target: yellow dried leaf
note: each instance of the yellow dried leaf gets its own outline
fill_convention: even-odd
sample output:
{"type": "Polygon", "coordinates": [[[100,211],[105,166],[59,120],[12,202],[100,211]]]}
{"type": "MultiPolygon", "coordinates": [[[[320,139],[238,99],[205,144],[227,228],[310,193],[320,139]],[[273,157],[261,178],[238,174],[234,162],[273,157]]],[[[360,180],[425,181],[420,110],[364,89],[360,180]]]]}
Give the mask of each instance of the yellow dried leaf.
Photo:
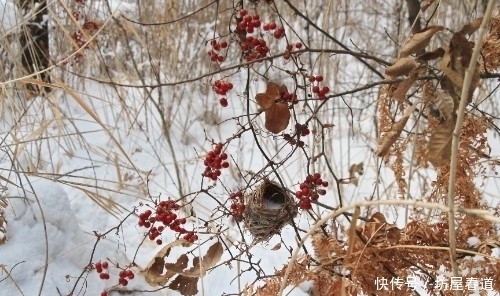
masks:
{"type": "Polygon", "coordinates": [[[381,137],[376,153],[377,156],[382,157],[386,155],[393,143],[397,140],[408,120],[410,116],[416,108],[416,104],[412,104],[414,105],[407,109],[406,110],[401,119],[394,123],[392,125],[389,131],[388,131],[381,137]]]}
{"type": "Polygon", "coordinates": [[[396,77],[399,76],[403,75],[407,75],[411,70],[415,69],[418,65],[414,58],[410,57],[404,57],[399,59],[394,63],[394,64],[386,68],[385,73],[388,75],[396,77]]]}
{"type": "Polygon", "coordinates": [[[444,26],[429,26],[419,32],[415,33],[402,48],[400,56],[402,57],[406,57],[412,54],[425,49],[427,47],[435,33],[444,30],[444,26]]]}

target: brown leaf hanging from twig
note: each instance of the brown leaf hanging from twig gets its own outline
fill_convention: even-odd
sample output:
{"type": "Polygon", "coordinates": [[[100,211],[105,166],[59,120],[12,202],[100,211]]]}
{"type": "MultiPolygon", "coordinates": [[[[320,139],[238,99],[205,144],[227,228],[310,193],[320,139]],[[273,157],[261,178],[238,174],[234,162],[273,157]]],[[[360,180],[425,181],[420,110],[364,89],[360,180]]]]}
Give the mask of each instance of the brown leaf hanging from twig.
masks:
{"type": "Polygon", "coordinates": [[[281,101],[281,94],[287,91],[285,84],[280,86],[273,82],[268,82],[267,87],[265,93],[257,93],[256,98],[257,104],[264,109],[265,117],[265,128],[272,133],[277,134],[287,128],[291,115],[290,111],[286,102],[281,101]]]}
{"type": "Polygon", "coordinates": [[[397,101],[399,102],[403,102],[406,98],[406,94],[417,80],[418,78],[419,73],[421,69],[417,68],[410,71],[409,75],[406,79],[399,83],[399,84],[396,89],[393,93],[392,97],[397,101]]]}
{"type": "Polygon", "coordinates": [[[414,58],[410,57],[404,57],[399,59],[398,59],[394,64],[386,68],[385,73],[388,75],[396,77],[399,76],[403,75],[407,75],[411,70],[415,69],[418,65],[414,58]]]}
{"type": "Polygon", "coordinates": [[[431,164],[436,167],[440,167],[449,163],[451,158],[451,148],[453,131],[455,126],[456,120],[456,115],[452,113],[452,117],[447,120],[442,121],[432,132],[428,145],[428,159],[431,164]]]}
{"type": "Polygon", "coordinates": [[[416,53],[426,48],[430,42],[431,38],[438,32],[444,30],[444,26],[429,26],[421,31],[414,34],[402,48],[400,56],[402,57],[406,57],[414,53],[416,53]]]}
{"type": "Polygon", "coordinates": [[[416,104],[412,104],[414,105],[407,109],[403,115],[403,117],[396,122],[393,123],[389,131],[385,132],[385,134],[380,139],[376,153],[377,156],[382,157],[386,155],[393,143],[397,140],[408,120],[410,116],[416,108],[416,104]]]}
{"type": "MultiPolygon", "coordinates": [[[[465,73],[471,61],[472,52],[474,44],[468,41],[466,37],[461,33],[455,33],[449,43],[449,47],[446,51],[440,64],[440,67],[446,77],[451,83],[453,87],[446,87],[445,90],[449,92],[456,100],[459,100],[462,90],[465,73]]],[[[479,64],[475,61],[476,65],[468,94],[468,102],[471,102],[473,93],[479,81],[479,64]]]]}
{"type": "Polygon", "coordinates": [[[353,185],[358,186],[358,178],[356,175],[356,173],[360,175],[363,175],[364,173],[364,169],[363,162],[360,163],[351,165],[349,169],[349,175],[350,183],[355,184],[353,185]]]}
{"type": "Polygon", "coordinates": [[[461,33],[465,35],[470,35],[477,31],[480,27],[483,19],[482,17],[478,18],[477,18],[471,22],[463,26],[460,32],[461,33]]]}

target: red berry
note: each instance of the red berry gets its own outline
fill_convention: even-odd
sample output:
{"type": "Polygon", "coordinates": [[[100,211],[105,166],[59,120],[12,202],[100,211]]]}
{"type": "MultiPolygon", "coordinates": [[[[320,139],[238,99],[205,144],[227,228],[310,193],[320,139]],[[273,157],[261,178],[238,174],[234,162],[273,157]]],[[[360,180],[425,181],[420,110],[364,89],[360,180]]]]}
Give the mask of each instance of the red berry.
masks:
{"type": "Polygon", "coordinates": [[[329,91],[329,87],[325,86],[321,89],[320,93],[321,93],[326,95],[329,91]]]}
{"type": "Polygon", "coordinates": [[[157,239],[156,242],[156,244],[161,245],[162,244],[162,240],[161,239],[157,239]]]}
{"type": "Polygon", "coordinates": [[[217,43],[218,42],[214,39],[213,38],[210,42],[211,46],[215,46],[217,43]]]}
{"type": "Polygon", "coordinates": [[[313,176],[314,179],[320,179],[321,177],[322,176],[318,173],[315,173],[313,176]]]}
{"type": "Polygon", "coordinates": [[[108,267],[108,261],[107,263],[106,261],[102,263],[102,267],[105,269],[109,268],[108,267]]]}
{"type": "Polygon", "coordinates": [[[315,78],[317,82],[319,82],[323,81],[323,76],[321,75],[317,75],[315,78]]]}
{"type": "Polygon", "coordinates": [[[100,295],[103,296],[108,296],[109,295],[107,291],[103,291],[103,293],[102,291],[100,295]]]}
{"type": "Polygon", "coordinates": [[[241,15],[239,16],[243,16],[247,15],[248,11],[244,9],[242,9],[243,10],[240,10],[239,14],[241,15]]]}
{"type": "Polygon", "coordinates": [[[226,107],[228,106],[228,102],[226,98],[221,98],[220,101],[219,101],[222,107],[226,107]]]}
{"type": "Polygon", "coordinates": [[[323,187],[328,187],[329,184],[328,181],[323,181],[322,184],[323,187]]]}
{"type": "Polygon", "coordinates": [[[223,162],[221,166],[223,167],[221,168],[228,168],[229,167],[229,163],[227,162],[223,162]]]}
{"type": "Polygon", "coordinates": [[[127,276],[129,279],[133,279],[134,277],[134,272],[133,274],[132,270],[128,269],[130,270],[127,270],[127,276]]]}
{"type": "Polygon", "coordinates": [[[104,280],[110,279],[109,278],[109,274],[105,273],[100,273],[99,277],[104,280]]]}
{"type": "Polygon", "coordinates": [[[263,27],[264,32],[265,31],[269,31],[270,29],[269,24],[264,24],[263,27]]]}
{"type": "Polygon", "coordinates": [[[227,48],[228,44],[226,41],[224,41],[220,43],[220,47],[223,48],[227,48]]]}
{"type": "Polygon", "coordinates": [[[275,30],[277,27],[276,23],[274,22],[270,22],[268,25],[270,30],[275,30]]]}
{"type": "Polygon", "coordinates": [[[309,76],[308,79],[310,82],[314,82],[315,81],[315,77],[313,76],[309,76]]]}
{"type": "Polygon", "coordinates": [[[123,286],[127,286],[128,285],[128,281],[124,278],[120,278],[119,280],[119,284],[123,286]]]}
{"type": "Polygon", "coordinates": [[[301,42],[297,42],[295,45],[296,48],[299,49],[302,47],[302,43],[301,42]]]}
{"type": "Polygon", "coordinates": [[[102,269],[102,264],[99,260],[99,262],[95,263],[95,268],[98,269],[102,269]]]}
{"type": "Polygon", "coordinates": [[[98,273],[102,273],[103,271],[103,270],[101,266],[97,267],[96,265],[96,272],[98,273]]]}
{"type": "Polygon", "coordinates": [[[320,91],[319,86],[313,86],[312,91],[314,93],[319,93],[319,89],[320,91]]]}

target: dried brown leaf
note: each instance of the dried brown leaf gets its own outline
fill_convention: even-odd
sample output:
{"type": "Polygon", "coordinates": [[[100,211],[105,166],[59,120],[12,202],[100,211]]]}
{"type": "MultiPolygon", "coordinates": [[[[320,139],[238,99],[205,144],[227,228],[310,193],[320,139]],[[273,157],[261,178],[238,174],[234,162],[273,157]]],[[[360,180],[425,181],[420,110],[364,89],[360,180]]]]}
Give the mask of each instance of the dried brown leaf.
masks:
{"type": "MultiPolygon", "coordinates": [[[[455,33],[450,41],[449,47],[446,51],[440,64],[441,69],[453,86],[452,90],[450,86],[446,89],[453,97],[460,98],[465,74],[471,60],[472,52],[474,44],[468,41],[462,33],[455,33]]],[[[468,95],[468,103],[472,100],[473,93],[479,82],[479,65],[476,61],[476,65],[468,95]]]]}
{"type": "Polygon", "coordinates": [[[278,102],[270,106],[265,112],[265,126],[267,130],[275,134],[277,134],[286,129],[289,123],[290,117],[291,119],[291,114],[286,103],[278,102]]]}
{"type": "Polygon", "coordinates": [[[256,101],[259,106],[264,109],[266,109],[270,107],[275,100],[275,99],[271,97],[264,93],[258,93],[256,96],[256,101]]]}
{"type": "Polygon", "coordinates": [[[386,68],[385,73],[388,75],[396,77],[399,76],[403,75],[407,75],[411,70],[415,69],[418,65],[414,58],[410,57],[404,57],[399,59],[394,63],[394,64],[386,68]]]}
{"type": "Polygon", "coordinates": [[[364,169],[363,162],[360,163],[351,165],[349,169],[349,178],[350,182],[349,183],[353,184],[356,186],[358,186],[358,178],[356,175],[356,173],[360,175],[363,175],[364,173],[364,169]]]}
{"type": "Polygon", "coordinates": [[[442,119],[446,121],[452,119],[452,116],[456,110],[455,109],[455,104],[453,98],[447,94],[442,92],[438,92],[436,96],[434,104],[439,111],[439,115],[440,115],[442,119]]]}
{"type": "Polygon", "coordinates": [[[281,249],[281,243],[279,243],[274,246],[273,247],[271,250],[274,250],[272,251],[277,250],[281,249]]]}
{"type": "Polygon", "coordinates": [[[255,98],[257,103],[260,107],[264,109],[265,117],[265,128],[269,131],[273,133],[277,134],[284,130],[288,126],[291,114],[286,103],[280,101],[281,94],[287,91],[287,87],[284,85],[279,85],[273,82],[268,82],[266,90],[264,93],[258,93],[255,98]]]}
{"type": "Polygon", "coordinates": [[[421,2],[421,8],[422,12],[424,12],[436,1],[434,0],[425,0],[421,2]]]}
{"type": "Polygon", "coordinates": [[[189,296],[195,295],[198,293],[197,286],[198,278],[196,277],[190,277],[182,275],[178,275],[169,285],[169,289],[179,291],[182,295],[189,296]]]}
{"type": "Polygon", "coordinates": [[[409,76],[404,80],[400,82],[396,89],[393,93],[392,97],[398,102],[402,102],[406,99],[406,95],[407,93],[416,81],[417,81],[419,73],[420,73],[419,68],[416,68],[411,71],[409,76]]]}
{"type": "Polygon", "coordinates": [[[428,149],[429,161],[432,165],[436,167],[440,167],[449,163],[451,156],[451,151],[452,137],[454,128],[456,121],[456,116],[454,113],[449,120],[442,121],[432,132],[428,145],[428,149]]]}
{"type": "Polygon", "coordinates": [[[478,18],[477,18],[471,22],[463,26],[459,33],[470,35],[477,31],[480,27],[483,19],[482,17],[478,18]]]}
{"type": "Polygon", "coordinates": [[[397,140],[408,120],[410,116],[416,108],[416,104],[412,104],[414,105],[407,109],[404,114],[402,118],[397,121],[398,122],[393,123],[389,131],[388,131],[381,137],[376,153],[377,156],[382,157],[386,155],[393,143],[397,140]]]}
{"type": "Polygon", "coordinates": [[[206,271],[216,265],[222,256],[223,252],[223,248],[221,243],[218,241],[209,247],[205,256],[200,260],[198,256],[193,259],[193,267],[183,272],[183,275],[191,277],[200,277],[205,275],[206,271]]]}
{"type": "Polygon", "coordinates": [[[438,32],[444,30],[444,26],[429,26],[419,32],[415,33],[402,48],[400,56],[402,57],[406,57],[414,53],[416,53],[426,48],[430,42],[431,38],[438,32]]]}
{"type": "Polygon", "coordinates": [[[164,275],[165,261],[165,257],[168,257],[172,248],[176,246],[187,246],[191,244],[184,240],[177,240],[166,245],[159,251],[142,272],[144,276],[147,283],[154,286],[159,285],[164,285],[168,282],[171,277],[175,275],[175,272],[171,272],[167,271],[164,275]]]}
{"type": "Polygon", "coordinates": [[[425,62],[439,58],[443,57],[445,51],[441,46],[433,51],[424,53],[420,55],[415,59],[418,61],[425,62]]]}

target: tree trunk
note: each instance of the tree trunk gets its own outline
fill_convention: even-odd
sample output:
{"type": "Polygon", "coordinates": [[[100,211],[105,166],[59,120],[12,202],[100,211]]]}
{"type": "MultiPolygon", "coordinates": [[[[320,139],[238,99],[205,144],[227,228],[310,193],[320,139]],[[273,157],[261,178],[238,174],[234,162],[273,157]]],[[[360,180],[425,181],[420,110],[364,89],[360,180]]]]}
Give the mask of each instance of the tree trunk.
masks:
{"type": "MultiPolygon", "coordinates": [[[[48,68],[50,59],[49,55],[48,12],[46,4],[46,0],[20,0],[19,5],[24,16],[29,15],[29,16],[20,36],[21,51],[22,57],[21,57],[23,69],[29,74],[35,73],[44,70],[48,68]]],[[[42,87],[33,84],[29,84],[28,89],[36,94],[39,94],[43,88],[46,92],[50,92],[50,87],[42,87]]],[[[33,78],[39,79],[43,82],[50,83],[50,77],[47,72],[43,72],[33,78]]]]}

